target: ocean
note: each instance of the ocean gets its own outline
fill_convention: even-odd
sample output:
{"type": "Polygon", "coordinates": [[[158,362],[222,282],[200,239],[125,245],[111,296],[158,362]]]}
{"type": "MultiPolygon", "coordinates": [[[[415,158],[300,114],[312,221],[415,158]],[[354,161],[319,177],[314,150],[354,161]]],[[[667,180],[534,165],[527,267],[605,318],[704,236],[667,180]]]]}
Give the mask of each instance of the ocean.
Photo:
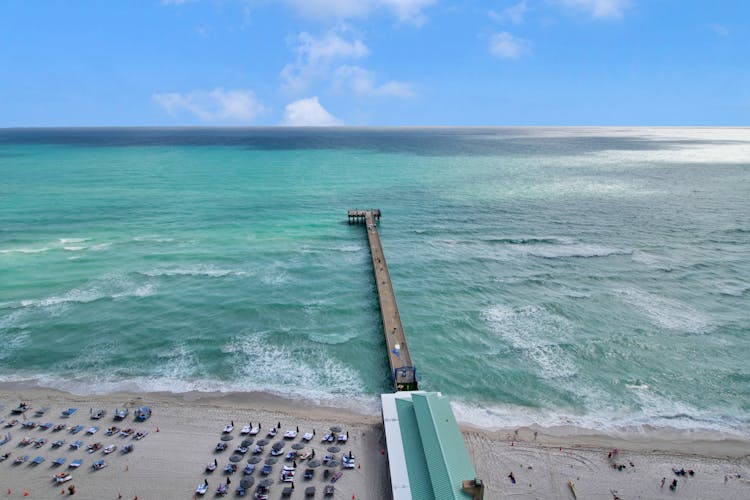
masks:
{"type": "Polygon", "coordinates": [[[693,128],[163,129],[0,129],[0,382],[18,382],[86,394],[119,391],[258,391],[377,414],[378,395],[391,387],[375,288],[364,227],[347,223],[348,208],[380,208],[383,215],[379,230],[420,386],[452,397],[459,421],[484,426],[575,424],[592,429],[638,429],[646,426],[709,429],[750,436],[750,128],[693,128]]]}

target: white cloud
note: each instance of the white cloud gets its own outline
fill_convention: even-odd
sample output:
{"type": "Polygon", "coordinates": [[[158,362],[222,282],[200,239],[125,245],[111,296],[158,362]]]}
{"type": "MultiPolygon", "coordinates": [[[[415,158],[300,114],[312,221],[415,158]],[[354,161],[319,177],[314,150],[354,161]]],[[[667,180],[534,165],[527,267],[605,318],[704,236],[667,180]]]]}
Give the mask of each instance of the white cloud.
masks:
{"type": "Polygon", "coordinates": [[[346,40],[334,31],[329,31],[323,38],[317,38],[306,32],[300,33],[297,38],[297,44],[295,48],[296,58],[295,62],[285,65],[281,72],[281,77],[285,88],[289,91],[299,93],[305,91],[313,81],[323,79],[328,76],[331,63],[336,60],[347,59],[357,59],[365,57],[369,54],[369,50],[361,40],[346,40]]]}
{"type": "Polygon", "coordinates": [[[381,85],[376,85],[375,73],[360,67],[344,65],[337,68],[334,73],[334,89],[341,91],[350,90],[359,95],[370,96],[390,96],[408,98],[415,95],[411,85],[405,82],[389,81],[381,85]]]}
{"type": "Polygon", "coordinates": [[[492,35],[490,42],[490,50],[492,54],[498,57],[506,59],[516,59],[530,52],[530,43],[525,39],[514,37],[510,32],[502,32],[492,35]]]}
{"type": "Polygon", "coordinates": [[[521,0],[521,1],[498,12],[499,11],[489,10],[489,16],[496,21],[503,24],[510,22],[514,24],[519,24],[523,22],[525,14],[527,10],[527,0],[521,0]]]}
{"type": "Polygon", "coordinates": [[[249,90],[225,90],[220,87],[209,91],[197,90],[186,93],[175,92],[154,94],[153,98],[169,115],[175,115],[181,112],[186,112],[196,116],[206,122],[227,121],[242,121],[247,122],[252,121],[267,111],[265,107],[257,100],[253,91],[249,90]]]}
{"type": "Polygon", "coordinates": [[[709,27],[714,33],[721,37],[727,37],[729,34],[729,30],[723,25],[717,23],[713,23],[709,25],[709,27]]]}
{"type": "Polygon", "coordinates": [[[373,0],[285,0],[294,10],[305,17],[318,18],[323,18],[332,17],[342,19],[353,17],[364,17],[371,11],[373,4],[373,0]]]}
{"type": "Polygon", "coordinates": [[[288,104],[285,109],[284,118],[282,124],[286,126],[333,126],[342,125],[341,121],[328,112],[319,102],[318,97],[314,96],[309,98],[301,99],[288,104]]]}
{"type": "Polygon", "coordinates": [[[437,0],[285,0],[285,2],[299,14],[306,17],[319,19],[332,18],[338,19],[361,18],[368,16],[372,11],[378,8],[388,8],[401,22],[411,22],[419,26],[426,20],[421,10],[437,2],[437,0]]]}
{"type": "Polygon", "coordinates": [[[619,19],[623,17],[623,12],[630,2],[630,0],[560,0],[564,6],[577,9],[586,12],[594,18],[601,19],[619,19]]]}
{"type": "Polygon", "coordinates": [[[437,2],[434,0],[379,0],[380,3],[391,9],[399,20],[403,22],[412,22],[418,26],[423,24],[426,18],[422,12],[423,9],[437,2]]]}

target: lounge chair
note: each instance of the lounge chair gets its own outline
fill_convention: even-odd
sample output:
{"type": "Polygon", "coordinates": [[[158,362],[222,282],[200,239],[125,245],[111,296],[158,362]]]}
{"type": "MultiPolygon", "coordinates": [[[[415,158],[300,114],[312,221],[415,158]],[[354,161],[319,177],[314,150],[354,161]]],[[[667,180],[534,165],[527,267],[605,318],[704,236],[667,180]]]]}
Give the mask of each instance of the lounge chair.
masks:
{"type": "Polygon", "coordinates": [[[250,463],[248,463],[243,470],[243,474],[247,475],[251,475],[254,471],[255,469],[255,465],[250,463]]]}
{"type": "Polygon", "coordinates": [[[347,442],[348,440],[348,432],[345,434],[339,434],[337,437],[337,441],[343,443],[347,442]]]}
{"type": "Polygon", "coordinates": [[[135,411],[135,416],[136,420],[140,421],[144,421],[148,419],[152,414],[150,407],[146,406],[142,406],[135,411]]]}
{"type": "Polygon", "coordinates": [[[294,430],[289,430],[284,433],[284,439],[292,439],[296,438],[298,433],[294,430]]]}
{"type": "Polygon", "coordinates": [[[58,484],[62,484],[68,481],[72,480],[72,475],[66,472],[62,472],[54,475],[53,478],[57,485],[58,484]]]}
{"type": "Polygon", "coordinates": [[[107,446],[102,450],[103,454],[107,455],[117,450],[117,446],[113,444],[111,444],[107,446]]]}
{"type": "Polygon", "coordinates": [[[38,465],[45,461],[45,458],[41,456],[36,456],[32,461],[31,463],[35,465],[38,465]]]}
{"type": "Polygon", "coordinates": [[[39,429],[42,430],[47,430],[53,426],[54,424],[51,422],[46,422],[48,423],[41,424],[39,425],[39,429]]]}
{"type": "Polygon", "coordinates": [[[334,485],[330,484],[328,485],[326,485],[324,489],[324,496],[333,496],[335,489],[334,485]]]}
{"type": "Polygon", "coordinates": [[[291,497],[292,493],[293,493],[294,489],[293,487],[285,487],[282,491],[282,497],[291,497]]]}
{"type": "Polygon", "coordinates": [[[98,420],[102,418],[106,415],[106,410],[102,409],[97,409],[91,413],[91,419],[98,420]]]}
{"type": "Polygon", "coordinates": [[[351,469],[355,468],[356,464],[356,461],[354,456],[351,452],[347,455],[344,455],[342,459],[342,465],[344,468],[351,469]]]}
{"type": "Polygon", "coordinates": [[[134,448],[134,446],[133,444],[129,444],[120,449],[122,454],[126,454],[132,452],[134,448]]]}
{"type": "Polygon", "coordinates": [[[269,488],[265,486],[259,484],[254,495],[256,500],[267,500],[269,496],[269,488]]]}
{"type": "Polygon", "coordinates": [[[314,497],[315,495],[316,490],[315,486],[310,486],[305,489],[305,496],[308,497],[314,497]]]}
{"type": "Polygon", "coordinates": [[[260,430],[260,426],[256,427],[254,427],[249,431],[249,435],[256,435],[258,434],[260,430]]]}
{"type": "Polygon", "coordinates": [[[101,442],[98,442],[88,445],[87,449],[89,454],[92,454],[101,449],[103,446],[101,442]]]}
{"type": "Polygon", "coordinates": [[[105,430],[105,435],[110,436],[117,434],[120,430],[121,429],[115,426],[111,426],[105,430]]]}
{"type": "Polygon", "coordinates": [[[233,431],[234,427],[233,425],[229,424],[227,424],[224,428],[222,432],[222,433],[227,434],[231,433],[233,431]]]}
{"type": "Polygon", "coordinates": [[[341,471],[337,471],[332,477],[331,479],[331,483],[335,483],[336,482],[341,478],[343,474],[341,471]]]}
{"type": "Polygon", "coordinates": [[[67,418],[73,415],[77,410],[77,408],[69,408],[63,411],[62,410],[61,417],[63,418],[67,418]]]}
{"type": "Polygon", "coordinates": [[[53,465],[57,466],[61,466],[65,464],[66,459],[62,457],[61,457],[54,460],[53,465]]]}
{"type": "Polygon", "coordinates": [[[216,492],[216,496],[223,496],[227,494],[228,490],[227,484],[221,483],[217,486],[216,492]]]}
{"type": "Polygon", "coordinates": [[[133,439],[137,440],[141,440],[142,439],[148,435],[148,432],[138,431],[133,437],[133,439]]]}
{"type": "Polygon", "coordinates": [[[69,464],[69,468],[77,468],[81,466],[83,462],[83,459],[78,459],[73,461],[69,464]]]}
{"type": "Polygon", "coordinates": [[[240,432],[241,435],[246,435],[250,433],[251,429],[251,427],[249,426],[243,426],[240,432]]]}
{"type": "Polygon", "coordinates": [[[120,421],[125,419],[129,413],[129,410],[126,408],[120,409],[116,408],[114,415],[114,420],[116,421],[120,421]]]}
{"type": "Polygon", "coordinates": [[[71,449],[73,449],[77,450],[83,445],[83,441],[79,440],[74,442],[69,445],[71,449]]]}
{"type": "Polygon", "coordinates": [[[310,442],[309,441],[314,437],[312,433],[306,433],[302,436],[302,440],[310,442]]]}
{"type": "Polygon", "coordinates": [[[262,476],[263,475],[268,475],[270,474],[272,470],[272,466],[268,464],[264,464],[260,472],[262,476]]]}
{"type": "Polygon", "coordinates": [[[87,435],[93,435],[97,432],[99,431],[99,427],[95,426],[91,426],[86,432],[87,435]]]}
{"type": "Polygon", "coordinates": [[[26,412],[32,408],[27,404],[29,403],[21,402],[18,407],[12,410],[13,415],[14,414],[21,414],[26,412]]]}
{"type": "Polygon", "coordinates": [[[267,432],[267,437],[268,437],[272,438],[276,436],[277,432],[277,428],[273,427],[267,432]]]}
{"type": "Polygon", "coordinates": [[[65,444],[65,440],[57,440],[50,444],[52,448],[57,448],[62,446],[65,444]]]}
{"type": "Polygon", "coordinates": [[[128,429],[123,429],[119,431],[118,436],[124,438],[132,435],[135,431],[133,428],[126,428],[128,429]]]}
{"type": "Polygon", "coordinates": [[[200,496],[201,496],[205,495],[208,489],[208,481],[204,479],[204,482],[199,484],[199,485],[196,489],[196,494],[200,496]]]}
{"type": "Polygon", "coordinates": [[[227,448],[227,446],[225,442],[218,442],[215,448],[216,453],[217,452],[222,452],[226,450],[227,448]]]}
{"type": "Polygon", "coordinates": [[[14,461],[14,465],[18,465],[26,462],[27,460],[28,462],[29,457],[28,455],[24,455],[22,456],[18,456],[14,461]]]}
{"type": "Polygon", "coordinates": [[[104,460],[100,460],[98,461],[97,461],[92,464],[92,468],[95,470],[100,470],[108,466],[108,465],[104,460]]]}
{"type": "Polygon", "coordinates": [[[22,423],[22,426],[23,428],[32,429],[34,428],[38,425],[34,422],[29,420],[22,423]]]}
{"type": "Polygon", "coordinates": [[[46,444],[47,440],[48,439],[43,438],[38,438],[38,439],[34,441],[34,447],[39,448],[46,444]]]}
{"type": "Polygon", "coordinates": [[[314,475],[314,469],[310,468],[306,468],[304,472],[303,479],[308,480],[312,480],[314,475]]]}
{"type": "Polygon", "coordinates": [[[76,434],[82,430],[83,430],[83,426],[81,425],[76,425],[70,429],[70,431],[72,434],[76,434]]]}
{"type": "Polygon", "coordinates": [[[53,432],[58,432],[66,428],[64,424],[56,424],[52,429],[53,432]]]}

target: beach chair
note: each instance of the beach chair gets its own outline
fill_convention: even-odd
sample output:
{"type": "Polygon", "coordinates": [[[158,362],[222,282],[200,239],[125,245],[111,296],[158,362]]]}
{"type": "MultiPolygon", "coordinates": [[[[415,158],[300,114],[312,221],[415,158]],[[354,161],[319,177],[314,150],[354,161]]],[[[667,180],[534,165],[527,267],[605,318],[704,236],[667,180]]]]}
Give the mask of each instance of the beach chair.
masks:
{"type": "Polygon", "coordinates": [[[199,485],[196,489],[196,495],[201,496],[205,495],[208,489],[208,481],[204,479],[204,482],[199,484],[199,485]]]}
{"type": "Polygon", "coordinates": [[[103,460],[101,460],[94,462],[92,465],[93,470],[100,470],[106,467],[107,467],[108,464],[103,460]]]}
{"type": "Polygon", "coordinates": [[[42,430],[47,430],[53,426],[54,424],[51,422],[46,422],[48,423],[41,424],[39,425],[39,429],[42,430]]]}
{"type": "Polygon", "coordinates": [[[87,436],[88,435],[93,435],[99,431],[99,427],[93,426],[86,431],[87,436]]]}
{"type": "Polygon", "coordinates": [[[294,430],[287,430],[284,434],[284,439],[292,439],[296,438],[298,433],[294,430]]]}
{"type": "Polygon", "coordinates": [[[306,468],[303,475],[303,479],[308,480],[312,480],[314,475],[314,469],[310,468],[306,468]]]}
{"type": "Polygon", "coordinates": [[[102,409],[97,409],[91,413],[91,419],[98,420],[102,418],[106,415],[106,410],[102,409]]]}
{"type": "Polygon", "coordinates": [[[60,472],[62,473],[55,474],[53,477],[54,481],[55,479],[56,484],[62,484],[68,481],[72,480],[72,475],[66,472],[60,472]]]}
{"type": "Polygon", "coordinates": [[[54,460],[53,465],[57,466],[61,466],[65,464],[66,459],[62,457],[61,457],[54,460]]]}
{"type": "Polygon", "coordinates": [[[79,440],[74,442],[69,445],[71,449],[73,449],[77,450],[83,445],[83,441],[82,441],[79,440]]]}
{"type": "Polygon", "coordinates": [[[64,418],[68,418],[74,414],[77,410],[77,408],[69,408],[63,411],[62,410],[61,417],[64,418]]]}
{"type": "Polygon", "coordinates": [[[251,427],[249,426],[243,426],[240,432],[241,435],[246,435],[250,433],[251,429],[251,427]]]}
{"type": "Polygon", "coordinates": [[[14,461],[14,465],[19,465],[28,461],[29,457],[28,455],[21,455],[23,456],[18,456],[14,461]]]}
{"type": "Polygon", "coordinates": [[[258,427],[254,427],[249,431],[249,435],[253,435],[253,436],[258,434],[260,430],[260,429],[259,425],[258,427]]]}
{"type": "Polygon", "coordinates": [[[65,440],[55,440],[51,445],[52,448],[58,448],[64,445],[65,444],[65,440]]]}
{"type": "Polygon", "coordinates": [[[69,464],[69,468],[77,468],[81,466],[83,462],[83,459],[76,459],[69,464]]]}
{"type": "Polygon", "coordinates": [[[326,485],[324,489],[324,496],[333,496],[335,489],[334,485],[328,484],[330,485],[326,485]]]}
{"type": "Polygon", "coordinates": [[[126,454],[132,452],[134,448],[134,445],[132,444],[128,444],[121,449],[121,453],[124,454],[126,454]]]}
{"type": "Polygon", "coordinates": [[[72,434],[76,434],[82,430],[83,430],[83,426],[81,425],[76,425],[70,429],[70,431],[72,434]]]}
{"type": "Polygon", "coordinates": [[[246,494],[246,489],[240,485],[236,488],[236,495],[239,497],[244,497],[246,494]]]}
{"type": "Polygon", "coordinates": [[[35,428],[37,424],[34,422],[29,420],[22,423],[22,427],[27,429],[31,429],[35,428]]]}
{"type": "Polygon", "coordinates": [[[35,465],[38,465],[45,461],[44,457],[40,456],[36,456],[32,461],[31,463],[35,465]]]}
{"type": "Polygon", "coordinates": [[[313,434],[311,433],[306,433],[302,436],[302,440],[309,442],[313,438],[313,434]]]}

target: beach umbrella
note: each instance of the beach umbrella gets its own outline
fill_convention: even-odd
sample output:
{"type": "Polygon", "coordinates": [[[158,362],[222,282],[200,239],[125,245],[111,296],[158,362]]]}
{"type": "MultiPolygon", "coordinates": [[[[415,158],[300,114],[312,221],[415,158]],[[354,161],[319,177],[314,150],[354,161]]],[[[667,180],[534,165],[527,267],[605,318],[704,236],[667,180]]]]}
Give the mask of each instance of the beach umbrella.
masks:
{"type": "Polygon", "coordinates": [[[270,457],[265,460],[265,464],[272,465],[277,463],[278,461],[278,459],[274,457],[270,457]]]}
{"type": "Polygon", "coordinates": [[[260,457],[256,455],[249,458],[248,461],[249,464],[258,464],[261,460],[261,458],[260,457]]]}
{"type": "Polygon", "coordinates": [[[251,487],[254,483],[255,479],[251,476],[247,476],[240,481],[240,486],[241,486],[246,489],[251,487]]]}
{"type": "Polygon", "coordinates": [[[336,460],[335,459],[327,462],[326,466],[329,467],[336,467],[340,465],[340,463],[336,460]]]}
{"type": "Polygon", "coordinates": [[[321,461],[316,459],[309,461],[307,465],[309,466],[307,467],[314,468],[318,467],[321,465],[321,461]]]}
{"type": "Polygon", "coordinates": [[[340,448],[337,446],[331,446],[327,448],[327,451],[331,453],[336,453],[340,452],[340,448]]]}
{"type": "Polygon", "coordinates": [[[332,426],[331,428],[330,426],[330,431],[336,433],[341,432],[342,428],[339,426],[332,426]]]}
{"type": "Polygon", "coordinates": [[[271,486],[273,484],[273,480],[269,478],[267,478],[262,480],[258,483],[258,484],[262,486],[267,487],[271,486]]]}
{"type": "Polygon", "coordinates": [[[241,446],[244,447],[248,447],[253,444],[254,439],[245,439],[241,442],[241,446]]]}
{"type": "Polygon", "coordinates": [[[229,459],[230,462],[235,462],[233,463],[239,462],[242,460],[243,456],[239,454],[233,454],[229,459]]]}
{"type": "Polygon", "coordinates": [[[284,447],[284,443],[280,441],[281,442],[276,442],[272,447],[273,449],[277,451],[283,449],[284,447]]]}
{"type": "Polygon", "coordinates": [[[256,444],[261,447],[265,446],[270,442],[266,439],[259,439],[256,444]]]}
{"type": "Polygon", "coordinates": [[[300,450],[304,448],[304,444],[302,443],[296,443],[292,445],[292,448],[295,450],[300,450]]]}
{"type": "Polygon", "coordinates": [[[232,436],[228,434],[223,434],[220,439],[223,441],[229,441],[233,439],[233,436],[232,436]]]}

